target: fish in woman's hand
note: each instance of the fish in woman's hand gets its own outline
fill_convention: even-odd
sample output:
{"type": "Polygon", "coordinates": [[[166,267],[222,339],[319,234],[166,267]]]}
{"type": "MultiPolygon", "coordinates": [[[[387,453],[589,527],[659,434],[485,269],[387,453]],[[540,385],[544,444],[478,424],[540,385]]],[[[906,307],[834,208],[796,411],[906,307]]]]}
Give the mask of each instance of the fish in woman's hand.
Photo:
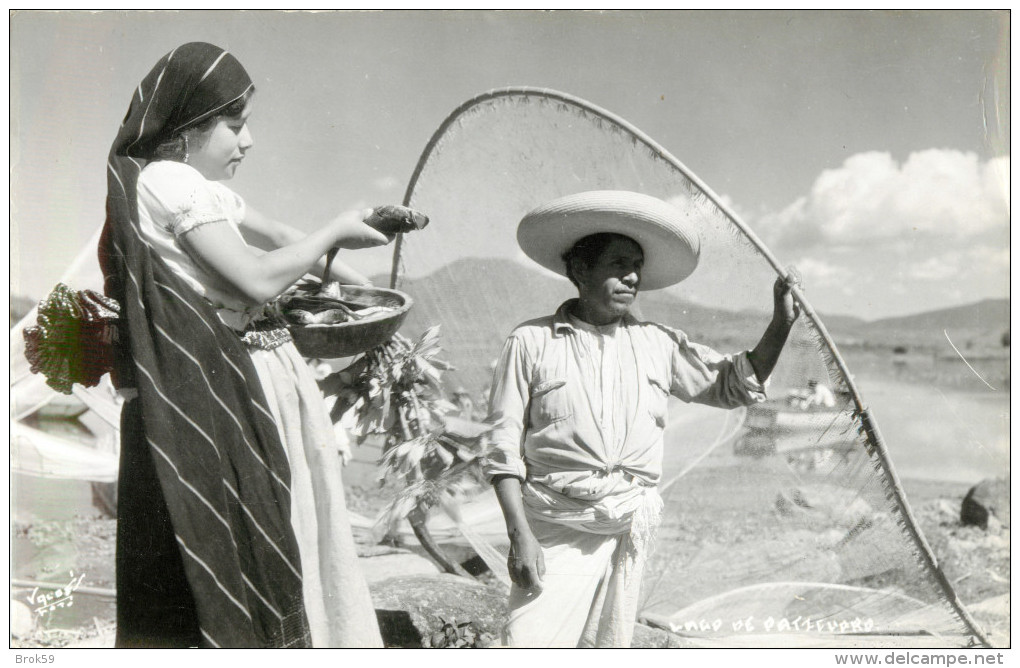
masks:
{"type": "MultiPolygon", "coordinates": [[[[363,222],[386,236],[391,237],[399,233],[406,233],[422,229],[429,223],[429,218],[425,214],[407,207],[398,205],[385,205],[374,208],[363,222]]],[[[328,298],[338,300],[342,299],[343,293],[339,282],[327,280],[332,259],[335,254],[335,250],[327,259],[327,265],[319,295],[328,298]]]]}
{"type": "Polygon", "coordinates": [[[391,235],[411,232],[423,229],[429,222],[428,216],[411,208],[397,205],[383,205],[375,208],[372,213],[363,221],[367,224],[385,235],[391,235]]]}

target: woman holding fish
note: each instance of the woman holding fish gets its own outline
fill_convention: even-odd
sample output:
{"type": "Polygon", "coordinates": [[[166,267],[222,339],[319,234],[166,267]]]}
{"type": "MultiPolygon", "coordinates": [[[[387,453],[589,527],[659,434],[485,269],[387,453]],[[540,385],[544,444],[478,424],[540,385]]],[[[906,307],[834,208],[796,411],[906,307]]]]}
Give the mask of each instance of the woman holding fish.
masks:
{"type": "MultiPolygon", "coordinates": [[[[108,295],[120,301],[122,322],[114,379],[124,398],[117,544],[118,646],[382,646],[374,610],[358,563],[348,520],[333,428],[311,370],[295,348],[287,330],[265,305],[318,265],[332,248],[357,249],[387,244],[397,232],[415,229],[418,218],[369,211],[343,214],[308,235],[258,214],[222,183],[232,177],[254,142],[247,124],[255,86],[238,60],[211,44],[189,42],[163,57],[138,87],[109,156],[107,218],[100,253],[108,295]],[[265,251],[250,246],[246,238],[269,248],[265,251]]],[[[346,267],[335,265],[331,277],[349,283],[366,281],[346,267]]]]}

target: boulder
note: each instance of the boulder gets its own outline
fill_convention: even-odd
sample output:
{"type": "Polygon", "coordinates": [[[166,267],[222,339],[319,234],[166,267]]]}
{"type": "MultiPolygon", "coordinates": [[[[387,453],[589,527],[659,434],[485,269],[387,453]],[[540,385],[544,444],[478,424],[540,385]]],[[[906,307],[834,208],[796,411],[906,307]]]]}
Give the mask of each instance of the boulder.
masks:
{"type": "Polygon", "coordinates": [[[641,649],[650,648],[684,648],[693,647],[695,646],[681,637],[663,629],[650,627],[640,623],[636,623],[634,627],[631,648],[637,648],[641,649]]]}
{"type": "Polygon", "coordinates": [[[939,499],[936,506],[938,522],[941,524],[949,524],[955,522],[958,515],[958,511],[954,502],[948,499],[939,499]]]}
{"type": "Polygon", "coordinates": [[[35,619],[31,610],[25,603],[11,599],[10,604],[10,632],[13,637],[26,638],[30,636],[35,629],[35,619]]]}
{"type": "Polygon", "coordinates": [[[968,609],[971,613],[986,616],[993,616],[1001,618],[1007,621],[1010,619],[1010,594],[1005,594],[986,599],[978,603],[969,605],[968,609]]]}
{"type": "Polygon", "coordinates": [[[436,646],[436,638],[464,624],[470,625],[461,629],[461,637],[466,636],[470,642],[465,646],[486,646],[498,643],[507,619],[507,592],[499,588],[487,586],[464,577],[442,573],[437,575],[399,576],[372,583],[370,587],[384,641],[386,647],[420,648],[436,646]]]}
{"type": "Polygon", "coordinates": [[[961,504],[960,517],[961,524],[976,526],[986,530],[989,525],[989,518],[994,516],[1002,526],[1009,527],[1009,510],[1010,492],[1009,488],[1010,480],[1008,476],[991,479],[985,479],[970,489],[961,504]]]}

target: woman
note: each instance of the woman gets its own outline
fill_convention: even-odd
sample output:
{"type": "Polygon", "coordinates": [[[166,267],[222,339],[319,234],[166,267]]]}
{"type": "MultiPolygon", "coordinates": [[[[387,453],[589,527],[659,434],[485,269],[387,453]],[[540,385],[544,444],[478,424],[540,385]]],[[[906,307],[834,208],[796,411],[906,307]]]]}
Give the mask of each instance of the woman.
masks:
{"type": "Polygon", "coordinates": [[[333,431],[311,372],[280,325],[267,315],[263,306],[308,271],[334,246],[357,248],[385,244],[389,239],[362,222],[363,216],[344,214],[307,236],[259,215],[219,182],[231,178],[253,143],[247,125],[254,86],[235,57],[211,44],[189,42],[163,57],[139,86],[108,158],[107,221],[100,251],[108,295],[120,301],[124,321],[114,379],[127,400],[122,413],[122,445],[117,544],[118,646],[284,647],[289,646],[382,646],[373,607],[358,565],[347,517],[333,431]],[[286,246],[264,253],[247,246],[238,232],[242,230],[286,246]]]}

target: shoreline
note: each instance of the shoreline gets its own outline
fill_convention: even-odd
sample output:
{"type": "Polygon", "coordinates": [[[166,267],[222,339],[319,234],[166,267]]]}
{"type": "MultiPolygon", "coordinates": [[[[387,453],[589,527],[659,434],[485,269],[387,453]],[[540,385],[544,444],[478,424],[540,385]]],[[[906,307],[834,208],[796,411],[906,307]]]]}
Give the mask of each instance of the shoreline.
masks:
{"type": "MultiPolygon", "coordinates": [[[[939,424],[956,419],[953,414],[932,412],[922,420],[914,409],[937,391],[925,387],[908,393],[897,382],[882,385],[870,381],[870,387],[890,403],[887,411],[900,416],[903,424],[887,425],[897,444],[917,432],[915,461],[901,449],[890,453],[909,506],[936,558],[967,607],[976,606],[975,618],[992,628],[997,642],[1009,642],[1009,544],[1007,527],[995,534],[959,524],[960,504],[968,490],[985,478],[953,479],[970,473],[954,457],[975,454],[956,446],[960,424],[940,429],[939,424]],[[943,475],[924,475],[936,467],[943,475]],[[919,423],[926,429],[917,433],[919,423]]],[[[689,523],[685,532],[675,535],[715,550],[710,543],[727,544],[720,536],[739,542],[762,531],[745,509],[761,504],[762,512],[774,513],[781,492],[799,484],[809,491],[826,478],[778,468],[778,456],[759,460],[733,454],[733,424],[726,422],[731,413],[692,405],[672,409],[663,461],[663,482],[667,482],[704,455],[701,463],[676,484],[678,497],[691,504],[690,512],[673,510],[674,519],[689,523]],[[758,479],[758,487],[740,485],[758,479]]],[[[22,580],[44,580],[64,573],[70,563],[76,575],[85,574],[84,586],[112,588],[115,520],[103,518],[93,506],[89,483],[78,481],[49,481],[12,474],[12,577],[22,580]]],[[[88,614],[77,623],[65,611],[48,619],[49,627],[37,625],[35,633],[24,637],[24,647],[52,647],[96,637],[113,624],[113,603],[82,595],[76,613],[88,614]]],[[[343,471],[350,511],[372,518],[391,490],[378,487],[378,449],[367,445],[353,447],[354,461],[343,471]]],[[[954,393],[939,399],[959,412],[980,406],[967,420],[979,420],[999,413],[1008,402],[1008,395],[954,393]]],[[[421,570],[435,567],[410,545],[396,552],[412,552],[421,570]]],[[[365,549],[363,559],[387,558],[394,550],[365,549]]],[[[691,544],[683,543],[677,553],[696,554],[691,544]]],[[[897,581],[878,579],[873,586],[894,586],[897,581]]],[[[867,488],[868,498],[878,498],[882,490],[867,488]]],[[[23,601],[29,592],[19,589],[23,601]]],[[[808,523],[813,532],[821,525],[808,523]]]]}
{"type": "MultiPolygon", "coordinates": [[[[939,555],[939,560],[950,579],[956,581],[957,593],[983,626],[990,629],[997,646],[1002,642],[1008,643],[1008,581],[998,582],[988,574],[1002,571],[1008,579],[1008,553],[1005,561],[995,559],[991,548],[983,548],[981,542],[1000,541],[1008,552],[1008,532],[995,536],[974,527],[962,527],[954,517],[946,514],[947,505],[958,514],[960,501],[970,486],[963,483],[947,486],[943,481],[927,479],[904,479],[903,483],[909,503],[928,542],[939,555]],[[963,562],[953,546],[962,543],[976,545],[963,562]],[[1006,596],[1005,618],[1002,617],[1001,596],[1006,596]]],[[[63,553],[75,562],[75,572],[87,575],[82,585],[101,588],[114,586],[112,568],[116,520],[101,517],[96,510],[91,516],[45,522],[15,523],[15,539],[30,546],[33,541],[57,539],[62,535],[74,545],[63,553]]],[[[53,647],[92,641],[101,636],[107,637],[113,627],[114,601],[80,595],[78,613],[88,613],[80,625],[66,624],[69,628],[61,628],[59,616],[52,617],[48,628],[38,628],[34,634],[12,642],[16,647],[53,647]]],[[[380,496],[376,489],[365,490],[352,484],[348,496],[353,510],[369,501],[368,495],[380,496]]],[[[381,556],[408,552],[420,563],[425,564],[414,545],[409,545],[403,550],[378,550],[366,549],[365,553],[381,556]]],[[[29,575],[39,574],[23,572],[20,576],[27,580],[29,575]]],[[[710,482],[713,476],[710,472],[704,479],[710,482]]],[[[666,545],[660,535],[660,546],[666,545]]],[[[712,521],[722,521],[720,515],[712,521]]]]}

